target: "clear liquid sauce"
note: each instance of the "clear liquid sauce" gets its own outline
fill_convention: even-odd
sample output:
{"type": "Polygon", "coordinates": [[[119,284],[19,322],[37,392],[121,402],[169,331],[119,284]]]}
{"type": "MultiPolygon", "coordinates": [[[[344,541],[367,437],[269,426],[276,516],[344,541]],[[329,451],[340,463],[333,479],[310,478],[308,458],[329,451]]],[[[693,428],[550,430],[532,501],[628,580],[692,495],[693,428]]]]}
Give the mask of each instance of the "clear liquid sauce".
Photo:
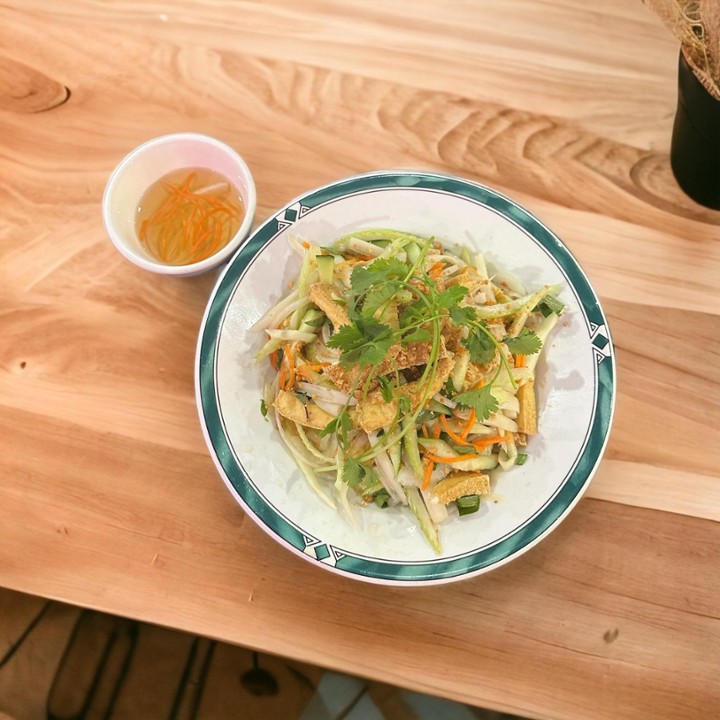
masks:
{"type": "Polygon", "coordinates": [[[242,222],[244,211],[242,200],[236,187],[222,174],[206,168],[181,168],[165,175],[149,187],[143,195],[138,206],[135,221],[136,232],[141,243],[155,259],[170,265],[188,265],[208,258],[228,243],[237,232],[242,222]]]}

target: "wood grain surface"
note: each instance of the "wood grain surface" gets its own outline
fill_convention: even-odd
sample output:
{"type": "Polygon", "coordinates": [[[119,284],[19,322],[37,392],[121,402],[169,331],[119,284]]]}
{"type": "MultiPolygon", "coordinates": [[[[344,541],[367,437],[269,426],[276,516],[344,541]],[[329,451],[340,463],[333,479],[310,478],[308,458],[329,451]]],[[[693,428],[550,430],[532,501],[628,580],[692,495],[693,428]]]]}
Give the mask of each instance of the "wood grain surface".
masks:
{"type": "Polygon", "coordinates": [[[541,719],[712,718],[720,705],[720,386],[720,216],[683,196],[669,171],[668,150],[676,99],[677,46],[658,20],[640,2],[563,0],[308,0],[165,3],[13,0],[0,7],[0,586],[202,634],[346,672],[541,719]],[[245,157],[258,183],[258,221],[303,191],[351,173],[397,167],[442,170],[487,183],[517,199],[554,229],[583,265],[606,308],[617,351],[619,395],[611,444],[587,495],[556,532],[529,553],[492,573],[450,586],[403,590],[354,583],[303,563],[264,535],[227,494],[206,451],[194,406],[193,363],[198,328],[215,277],[152,278],[120,257],[103,232],[99,205],[108,175],[126,153],[148,138],[175,131],[200,131],[227,141],[245,157]]]}

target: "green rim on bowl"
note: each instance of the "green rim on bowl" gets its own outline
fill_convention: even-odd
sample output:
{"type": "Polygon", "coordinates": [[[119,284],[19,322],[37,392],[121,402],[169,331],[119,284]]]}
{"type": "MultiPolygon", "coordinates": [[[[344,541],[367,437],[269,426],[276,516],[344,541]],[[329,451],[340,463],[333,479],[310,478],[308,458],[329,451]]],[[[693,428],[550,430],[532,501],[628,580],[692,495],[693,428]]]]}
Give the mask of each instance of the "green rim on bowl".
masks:
{"type": "MultiPolygon", "coordinates": [[[[615,359],[607,322],[597,297],[582,269],[563,243],[533,215],[509,199],[484,186],[461,178],[432,173],[389,171],[354,176],[311,191],[294,200],[254,231],[220,276],[208,304],[199,337],[196,367],[196,385],[199,414],[208,446],[222,477],[239,502],[260,526],[278,541],[306,559],[336,572],[367,581],[387,584],[412,585],[446,582],[477,574],[501,565],[532,547],[553,529],[570,511],[589,483],[600,461],[608,439],[614,409],[615,389],[615,359]],[[262,491],[262,478],[251,477],[244,467],[240,455],[229,438],[218,393],[218,348],[229,306],[246,272],[274,239],[301,219],[343,198],[375,192],[410,188],[460,197],[487,208],[518,228],[550,258],[564,277],[576,300],[584,321],[584,331],[594,358],[591,401],[584,438],[552,497],[510,532],[488,544],[454,556],[406,561],[370,556],[330,542],[309,532],[278,506],[268,501],[262,491]]],[[[246,408],[247,415],[257,410],[246,408]]]]}

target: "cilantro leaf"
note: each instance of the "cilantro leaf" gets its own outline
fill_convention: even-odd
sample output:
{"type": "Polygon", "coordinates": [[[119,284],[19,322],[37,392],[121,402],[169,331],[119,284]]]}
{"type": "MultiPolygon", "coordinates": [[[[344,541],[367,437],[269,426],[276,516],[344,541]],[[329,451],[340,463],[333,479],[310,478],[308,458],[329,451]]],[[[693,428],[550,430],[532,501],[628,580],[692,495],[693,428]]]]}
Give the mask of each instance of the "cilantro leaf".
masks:
{"type": "Polygon", "coordinates": [[[324,437],[331,434],[335,434],[337,432],[339,421],[339,417],[337,417],[328,422],[327,425],[320,431],[320,437],[324,437]]]}
{"type": "Polygon", "coordinates": [[[477,420],[481,421],[486,419],[498,410],[498,402],[491,390],[491,385],[486,385],[478,389],[466,391],[457,395],[453,398],[456,403],[465,407],[475,409],[477,420]]]}
{"type": "Polygon", "coordinates": [[[342,325],[327,341],[327,346],[331,348],[338,348],[347,351],[355,349],[361,346],[366,340],[359,328],[354,324],[350,325],[342,325]]]}
{"type": "Polygon", "coordinates": [[[391,380],[384,376],[378,376],[377,378],[379,382],[381,388],[381,392],[383,399],[386,403],[390,403],[393,398],[393,384],[391,380]]]}
{"type": "Polygon", "coordinates": [[[384,358],[389,348],[395,341],[395,337],[390,327],[372,318],[357,316],[352,325],[342,326],[326,343],[330,347],[343,349],[340,362],[346,365],[357,364],[362,366],[379,364],[384,358]]]}
{"type": "Polygon", "coordinates": [[[353,270],[351,276],[351,287],[357,294],[361,294],[365,292],[374,285],[393,279],[401,279],[405,277],[409,271],[409,268],[397,258],[382,258],[374,261],[366,266],[356,266],[353,270]]]}
{"type": "Polygon", "coordinates": [[[332,420],[324,427],[320,433],[320,437],[332,434],[337,434],[340,438],[343,444],[347,444],[347,434],[353,427],[352,421],[347,410],[343,410],[337,417],[332,420]]]}
{"type": "Polygon", "coordinates": [[[419,298],[406,306],[399,320],[400,327],[404,328],[424,321],[426,317],[427,307],[419,298]]]}
{"type": "Polygon", "coordinates": [[[348,364],[357,363],[359,366],[378,365],[385,359],[389,349],[395,342],[395,338],[391,336],[387,338],[369,343],[361,352],[357,351],[342,362],[348,364]]]}
{"type": "Polygon", "coordinates": [[[477,322],[477,316],[474,309],[467,306],[461,307],[452,307],[449,311],[449,315],[454,323],[460,325],[465,325],[473,322],[477,322]]]}
{"type": "Polygon", "coordinates": [[[408,274],[409,270],[408,266],[396,257],[389,257],[387,258],[380,258],[374,261],[368,266],[371,271],[376,274],[382,274],[387,278],[403,278],[408,274]]]}
{"type": "Polygon", "coordinates": [[[470,354],[470,360],[475,363],[484,364],[492,361],[495,356],[496,350],[495,342],[483,331],[475,328],[472,328],[467,338],[463,339],[462,343],[468,350],[470,354]]]}
{"type": "Polygon", "coordinates": [[[423,328],[417,328],[412,332],[404,336],[402,340],[403,344],[423,342],[428,342],[432,341],[432,334],[427,330],[423,328]]]}
{"type": "Polygon", "coordinates": [[[524,328],[518,336],[505,338],[504,342],[512,354],[531,355],[539,352],[542,347],[542,342],[536,333],[528,328],[524,328]]]}
{"type": "Polygon", "coordinates": [[[437,294],[434,299],[434,304],[439,308],[450,308],[457,307],[459,303],[469,291],[466,287],[457,285],[459,286],[451,286],[441,293],[437,294]]]}
{"type": "Polygon", "coordinates": [[[365,473],[365,469],[354,457],[347,457],[343,464],[343,472],[342,479],[351,487],[355,487],[361,480],[365,473]]]}
{"type": "Polygon", "coordinates": [[[368,267],[358,265],[353,269],[350,280],[351,280],[351,287],[356,293],[361,294],[368,290],[374,284],[380,280],[370,271],[368,267]]]}
{"type": "Polygon", "coordinates": [[[367,316],[372,316],[378,310],[390,304],[393,298],[401,288],[401,284],[395,281],[388,281],[379,287],[371,290],[366,295],[362,309],[362,313],[367,316]]]}

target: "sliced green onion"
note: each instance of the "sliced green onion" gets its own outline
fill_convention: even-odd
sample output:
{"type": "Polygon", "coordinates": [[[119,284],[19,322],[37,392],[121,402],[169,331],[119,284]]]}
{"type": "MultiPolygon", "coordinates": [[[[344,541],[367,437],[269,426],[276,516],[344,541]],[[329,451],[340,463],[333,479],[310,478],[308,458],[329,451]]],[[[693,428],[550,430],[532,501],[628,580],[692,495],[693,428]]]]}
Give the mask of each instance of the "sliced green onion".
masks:
{"type": "Polygon", "coordinates": [[[518,453],[515,463],[518,466],[523,465],[527,461],[528,457],[527,453],[518,453]]]}
{"type": "Polygon", "coordinates": [[[261,399],[260,404],[260,410],[263,417],[267,417],[267,405],[264,399],[261,399]]]}
{"type": "Polygon", "coordinates": [[[538,310],[546,317],[553,313],[557,314],[559,316],[563,313],[565,304],[556,297],[552,295],[548,295],[534,308],[538,310]]]}
{"type": "Polygon", "coordinates": [[[386,508],[388,505],[390,497],[388,492],[385,490],[381,490],[374,495],[373,500],[378,507],[382,508],[386,508]]]}
{"type": "Polygon", "coordinates": [[[456,505],[460,516],[471,514],[476,512],[479,510],[480,502],[480,495],[468,495],[460,497],[456,501],[456,505]]]}

